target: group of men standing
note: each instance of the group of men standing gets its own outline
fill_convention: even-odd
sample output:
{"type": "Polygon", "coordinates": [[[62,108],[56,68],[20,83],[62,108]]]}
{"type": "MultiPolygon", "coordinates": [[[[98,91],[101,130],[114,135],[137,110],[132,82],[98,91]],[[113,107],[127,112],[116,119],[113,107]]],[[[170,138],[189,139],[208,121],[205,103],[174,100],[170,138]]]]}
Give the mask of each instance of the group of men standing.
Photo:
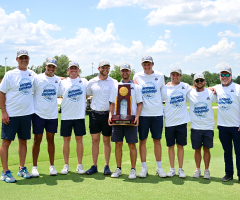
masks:
{"type": "Polygon", "coordinates": [[[98,161],[100,137],[102,133],[105,161],[104,174],[116,178],[123,174],[121,169],[123,138],[125,138],[130,150],[131,169],[129,179],[135,179],[137,175],[136,168],[137,152],[136,145],[139,137],[139,150],[142,167],[139,177],[144,178],[149,174],[146,162],[147,152],[146,145],[149,129],[153,139],[156,162],[156,173],[161,177],[172,177],[176,174],[174,162],[175,158],[175,144],[177,144],[177,154],[179,167],[178,174],[181,179],[186,177],[183,169],[184,147],[187,143],[187,123],[191,120],[191,135],[192,147],[195,151],[194,156],[196,164],[196,170],[192,177],[197,178],[201,177],[201,150],[203,146],[205,168],[203,178],[210,179],[209,165],[210,161],[210,150],[213,146],[214,126],[214,117],[212,107],[212,102],[218,102],[219,109],[217,122],[219,131],[219,137],[224,150],[225,174],[221,181],[228,181],[233,179],[233,168],[232,143],[234,143],[238,176],[240,176],[240,86],[232,82],[232,72],[230,67],[223,67],[220,72],[221,84],[214,87],[210,90],[205,88],[206,81],[203,74],[195,74],[193,82],[195,89],[185,83],[181,82],[182,72],[181,68],[172,68],[170,75],[172,81],[166,85],[162,73],[153,70],[154,63],[152,56],[143,56],[141,63],[143,71],[134,75],[133,80],[130,80],[131,66],[127,63],[120,65],[120,72],[122,79],[120,83],[108,76],[110,69],[110,63],[106,60],[100,61],[98,69],[100,74],[88,82],[79,76],[79,65],[75,62],[70,62],[68,68],[69,78],[62,81],[54,73],[57,67],[57,62],[55,58],[48,58],[45,66],[46,70],[43,74],[37,75],[27,68],[30,59],[26,50],[18,50],[17,55],[18,69],[7,72],[0,86],[0,104],[2,112],[2,143],[0,152],[3,169],[1,180],[8,182],[16,182],[8,167],[8,149],[17,132],[19,141],[19,149],[20,165],[18,175],[25,178],[38,177],[39,175],[37,164],[44,129],[45,127],[50,164],[50,175],[57,175],[57,171],[54,165],[54,135],[57,131],[58,124],[57,101],[57,96],[63,95],[60,133],[63,138],[63,146],[64,166],[60,174],[66,174],[70,171],[69,160],[70,144],[72,129],[74,129],[77,146],[76,150],[78,163],[77,170],[79,174],[85,174],[82,164],[83,150],[83,137],[86,133],[85,126],[85,97],[92,95],[91,107],[92,111],[89,116],[89,126],[92,139],[92,156],[93,164],[85,173],[90,175],[98,172],[98,161]],[[132,100],[132,111],[135,116],[135,126],[112,126],[112,116],[115,110],[118,84],[130,84],[132,100]],[[162,154],[161,142],[163,125],[163,112],[165,121],[165,135],[168,148],[170,171],[166,174],[161,166],[162,154]],[[31,119],[33,124],[34,141],[32,150],[33,160],[32,174],[24,167],[27,150],[26,140],[31,138],[31,119]],[[112,174],[109,165],[111,150],[111,139],[115,144],[115,153],[117,168],[112,174]],[[190,112],[189,116],[186,102],[189,102],[190,112]],[[165,107],[162,106],[165,101],[165,107]]]}

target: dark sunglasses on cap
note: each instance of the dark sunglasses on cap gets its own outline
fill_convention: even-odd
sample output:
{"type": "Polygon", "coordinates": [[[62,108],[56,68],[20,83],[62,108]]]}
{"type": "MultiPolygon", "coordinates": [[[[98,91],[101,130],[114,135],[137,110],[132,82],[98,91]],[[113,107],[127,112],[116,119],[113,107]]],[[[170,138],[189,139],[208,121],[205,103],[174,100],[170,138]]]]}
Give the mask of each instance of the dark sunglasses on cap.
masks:
{"type": "Polygon", "coordinates": [[[203,83],[204,81],[204,79],[199,79],[195,80],[196,83],[200,83],[199,82],[203,83]]]}
{"type": "Polygon", "coordinates": [[[221,74],[221,77],[226,77],[224,76],[229,77],[230,77],[231,74],[221,74]]]}

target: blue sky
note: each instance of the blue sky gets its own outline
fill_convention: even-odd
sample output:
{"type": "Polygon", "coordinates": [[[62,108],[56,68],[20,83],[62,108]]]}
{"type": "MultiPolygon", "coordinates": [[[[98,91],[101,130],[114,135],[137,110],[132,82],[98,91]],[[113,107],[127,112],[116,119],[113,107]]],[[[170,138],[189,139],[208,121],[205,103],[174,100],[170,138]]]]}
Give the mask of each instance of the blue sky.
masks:
{"type": "Polygon", "coordinates": [[[100,60],[108,59],[113,67],[127,61],[137,73],[142,70],[141,59],[143,55],[151,55],[155,61],[154,69],[163,73],[168,76],[172,67],[180,67],[184,73],[188,74],[206,71],[219,72],[221,66],[227,65],[232,67],[234,77],[240,75],[240,11],[239,0],[170,0],[166,1],[152,0],[107,0],[77,1],[73,0],[65,1],[32,1],[24,0],[16,4],[16,0],[0,1],[0,64],[5,66],[5,57],[7,57],[7,65],[16,66],[16,51],[23,48],[29,51],[30,59],[30,65],[40,66],[47,57],[65,54],[72,60],[78,62],[82,69],[82,77],[92,74],[92,62],[94,67],[94,73],[98,72],[97,67],[100,60]]]}

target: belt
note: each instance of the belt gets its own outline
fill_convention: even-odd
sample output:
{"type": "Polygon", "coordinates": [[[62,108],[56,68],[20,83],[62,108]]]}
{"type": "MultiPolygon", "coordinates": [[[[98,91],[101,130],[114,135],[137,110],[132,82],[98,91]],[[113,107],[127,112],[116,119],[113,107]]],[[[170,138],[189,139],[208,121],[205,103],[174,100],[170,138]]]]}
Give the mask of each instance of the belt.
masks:
{"type": "Polygon", "coordinates": [[[100,111],[92,110],[93,113],[98,113],[96,114],[104,115],[109,114],[109,111],[100,111]]]}

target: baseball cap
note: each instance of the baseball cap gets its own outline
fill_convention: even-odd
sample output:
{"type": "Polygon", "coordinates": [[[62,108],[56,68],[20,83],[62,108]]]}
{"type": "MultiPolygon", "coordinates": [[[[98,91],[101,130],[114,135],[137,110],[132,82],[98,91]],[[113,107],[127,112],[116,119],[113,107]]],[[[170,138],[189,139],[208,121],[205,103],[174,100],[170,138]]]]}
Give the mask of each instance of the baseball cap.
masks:
{"type": "Polygon", "coordinates": [[[131,69],[131,68],[129,64],[127,63],[125,63],[120,66],[120,71],[124,69],[132,70],[131,69]]]}
{"type": "Polygon", "coordinates": [[[176,72],[180,74],[181,76],[182,74],[182,70],[180,68],[176,67],[175,67],[171,69],[171,73],[176,72]]]}
{"type": "Polygon", "coordinates": [[[19,50],[17,52],[17,57],[22,57],[20,56],[24,55],[28,56],[28,51],[23,49],[19,50]]]}
{"type": "Polygon", "coordinates": [[[47,58],[46,65],[50,65],[50,64],[55,66],[56,68],[57,66],[57,60],[54,58],[47,58]]]}
{"type": "Polygon", "coordinates": [[[204,79],[205,81],[205,78],[203,74],[201,73],[196,73],[194,76],[194,81],[197,79],[204,79]]]}
{"type": "Polygon", "coordinates": [[[147,56],[142,57],[142,62],[140,63],[147,62],[152,62],[153,64],[153,58],[152,57],[147,55],[147,56]]]}
{"type": "Polygon", "coordinates": [[[107,60],[103,60],[99,62],[99,67],[101,67],[106,65],[110,66],[110,64],[107,60]]]}
{"type": "Polygon", "coordinates": [[[68,68],[72,67],[73,66],[77,66],[75,67],[80,68],[78,63],[74,61],[71,61],[68,66],[68,68]]]}
{"type": "Polygon", "coordinates": [[[220,73],[224,71],[229,73],[232,74],[232,72],[231,67],[227,66],[222,66],[224,67],[221,67],[220,73]]]}

